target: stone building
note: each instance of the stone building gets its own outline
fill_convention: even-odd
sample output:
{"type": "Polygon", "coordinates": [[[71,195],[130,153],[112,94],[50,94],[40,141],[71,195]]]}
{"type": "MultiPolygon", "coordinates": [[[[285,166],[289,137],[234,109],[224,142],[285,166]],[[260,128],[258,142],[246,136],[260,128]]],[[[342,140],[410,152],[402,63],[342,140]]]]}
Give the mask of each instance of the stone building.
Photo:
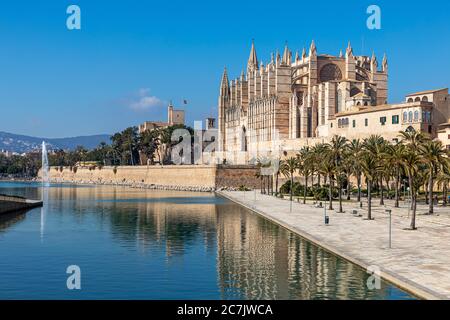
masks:
{"type": "Polygon", "coordinates": [[[426,131],[436,138],[439,124],[447,122],[450,116],[448,90],[444,89],[420,92],[407,96],[404,103],[388,105],[388,62],[385,54],[380,64],[373,53],[371,57],[354,55],[350,42],[345,52],[338,55],[318,54],[316,46],[313,40],[307,54],[305,49],[293,57],[287,43],[282,54],[272,55],[268,65],[258,61],[254,42],[252,44],[246,70],[237,78],[230,81],[225,68],[222,76],[218,106],[219,152],[218,161],[224,160],[237,163],[247,163],[262,155],[277,154],[281,149],[296,151],[303,146],[328,141],[335,135],[341,135],[351,139],[367,137],[370,133],[378,133],[389,139],[396,139],[399,131],[408,129],[426,131]]]}
{"type": "Polygon", "coordinates": [[[155,121],[147,121],[140,125],[139,126],[139,133],[142,133],[149,130],[155,130],[155,129],[168,127],[174,125],[184,125],[185,121],[185,111],[183,110],[175,110],[171,102],[168,107],[168,120],[167,122],[155,121]]]}

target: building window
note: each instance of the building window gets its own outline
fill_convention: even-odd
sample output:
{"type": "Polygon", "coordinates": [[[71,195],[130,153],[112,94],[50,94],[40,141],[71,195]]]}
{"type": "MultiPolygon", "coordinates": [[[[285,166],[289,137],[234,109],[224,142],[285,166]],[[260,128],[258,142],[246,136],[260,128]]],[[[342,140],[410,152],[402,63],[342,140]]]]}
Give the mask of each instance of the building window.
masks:
{"type": "Polygon", "coordinates": [[[408,122],[412,122],[413,116],[413,115],[412,111],[409,111],[408,116],[408,122]]]}
{"type": "Polygon", "coordinates": [[[392,124],[399,124],[399,115],[393,115],[392,118],[392,124]]]}
{"type": "Polygon", "coordinates": [[[419,118],[419,113],[420,112],[416,111],[414,113],[414,122],[418,122],[419,118]]]}
{"type": "Polygon", "coordinates": [[[353,128],[357,127],[356,126],[356,120],[353,120],[352,123],[353,128]]]}
{"type": "Polygon", "coordinates": [[[403,122],[407,122],[407,112],[404,112],[403,115],[403,122]]]}
{"type": "Polygon", "coordinates": [[[367,128],[368,124],[368,119],[366,117],[365,121],[365,125],[367,128]]]}
{"type": "Polygon", "coordinates": [[[386,117],[380,117],[380,122],[382,126],[384,126],[386,122],[386,117]]]}
{"type": "Polygon", "coordinates": [[[448,139],[450,139],[450,134],[448,134],[448,139]]]}

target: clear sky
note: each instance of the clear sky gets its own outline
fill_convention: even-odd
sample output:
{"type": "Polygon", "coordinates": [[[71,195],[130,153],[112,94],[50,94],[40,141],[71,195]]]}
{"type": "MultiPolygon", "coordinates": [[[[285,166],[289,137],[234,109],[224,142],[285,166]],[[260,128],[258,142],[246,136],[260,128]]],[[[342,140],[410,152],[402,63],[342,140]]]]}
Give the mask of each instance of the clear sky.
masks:
{"type": "Polygon", "coordinates": [[[254,38],[259,59],[268,62],[271,51],[282,50],[286,40],[293,51],[307,47],[314,38],[319,53],[337,54],[351,41],[355,54],[371,55],[373,49],[380,62],[385,51],[389,55],[389,102],[398,102],[409,92],[450,86],[450,5],[448,0],[410,1],[369,1],[361,0],[339,1],[252,1],[242,0],[216,1],[162,0],[154,1],[52,0],[18,1],[3,2],[0,8],[0,131],[47,137],[61,137],[115,132],[131,125],[137,125],[146,120],[166,120],[166,104],[171,100],[180,107],[184,98],[188,101],[186,108],[188,124],[216,113],[217,99],[223,66],[228,66],[230,77],[237,77],[246,64],[252,38],[254,38]],[[68,30],[66,26],[66,9],[71,3],[81,7],[81,30],[68,30]],[[381,7],[381,30],[368,30],[366,8],[374,3],[381,7]]]}

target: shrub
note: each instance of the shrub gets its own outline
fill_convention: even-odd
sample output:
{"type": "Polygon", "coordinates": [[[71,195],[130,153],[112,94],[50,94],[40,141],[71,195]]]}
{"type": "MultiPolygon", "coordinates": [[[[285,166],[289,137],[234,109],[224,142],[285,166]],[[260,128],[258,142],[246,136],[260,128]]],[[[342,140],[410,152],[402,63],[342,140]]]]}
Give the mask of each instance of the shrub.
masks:
{"type": "Polygon", "coordinates": [[[251,190],[243,185],[241,185],[240,187],[239,185],[238,191],[249,191],[251,190]]]}

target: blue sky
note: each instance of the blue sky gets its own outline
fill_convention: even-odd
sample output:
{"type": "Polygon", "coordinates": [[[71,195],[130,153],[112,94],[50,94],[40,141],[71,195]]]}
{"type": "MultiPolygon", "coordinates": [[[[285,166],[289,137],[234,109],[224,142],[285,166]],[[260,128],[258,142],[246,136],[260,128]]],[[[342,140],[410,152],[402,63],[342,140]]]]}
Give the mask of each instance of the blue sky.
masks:
{"type": "Polygon", "coordinates": [[[282,48],[287,40],[291,49],[300,51],[314,39],[319,53],[337,54],[351,41],[355,54],[371,54],[373,49],[381,62],[384,51],[388,54],[390,78],[389,102],[398,102],[409,92],[450,86],[450,25],[448,1],[365,1],[361,0],[339,1],[177,1],[105,1],[101,0],[45,1],[18,1],[3,3],[0,9],[0,131],[48,137],[61,137],[115,132],[131,125],[136,125],[146,120],[166,120],[166,103],[171,100],[179,107],[185,98],[189,103],[186,108],[188,124],[215,114],[222,67],[227,66],[231,77],[236,77],[245,66],[252,38],[254,38],[259,60],[268,61],[271,52],[282,48]],[[66,27],[66,9],[72,3],[81,7],[82,30],[69,31],[66,27]],[[366,26],[366,9],[371,4],[380,5],[382,12],[382,29],[370,31],[366,26]]]}

